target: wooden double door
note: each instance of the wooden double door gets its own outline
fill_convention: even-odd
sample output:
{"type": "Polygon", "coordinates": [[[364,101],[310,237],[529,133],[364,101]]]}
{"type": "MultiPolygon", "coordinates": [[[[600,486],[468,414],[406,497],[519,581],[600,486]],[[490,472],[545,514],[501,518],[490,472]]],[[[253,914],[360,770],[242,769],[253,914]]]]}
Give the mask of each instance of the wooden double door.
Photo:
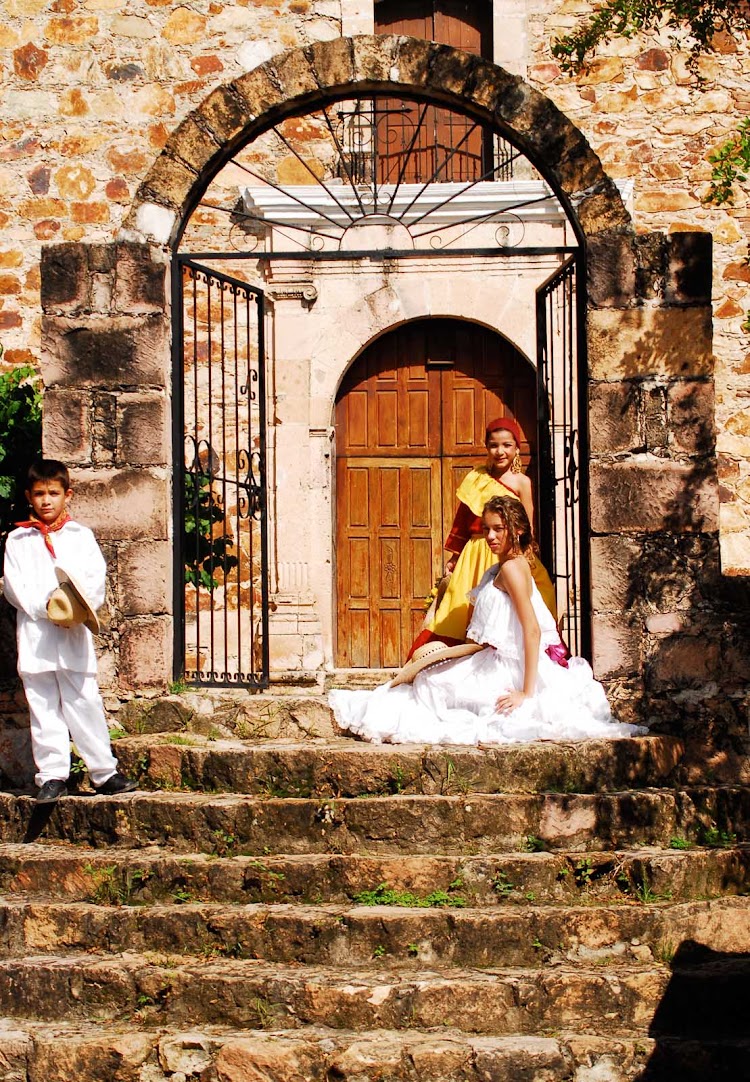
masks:
{"type": "Polygon", "coordinates": [[[336,500],[337,666],[377,668],[400,666],[423,621],[426,599],[447,558],[442,546],[456,510],[455,490],[468,469],[485,460],[484,437],[487,421],[507,413],[517,420],[526,438],[521,452],[533,478],[536,458],[536,377],[534,369],[511,344],[491,330],[463,321],[442,318],[414,321],[384,335],[362,353],[345,377],[336,405],[336,500]]]}

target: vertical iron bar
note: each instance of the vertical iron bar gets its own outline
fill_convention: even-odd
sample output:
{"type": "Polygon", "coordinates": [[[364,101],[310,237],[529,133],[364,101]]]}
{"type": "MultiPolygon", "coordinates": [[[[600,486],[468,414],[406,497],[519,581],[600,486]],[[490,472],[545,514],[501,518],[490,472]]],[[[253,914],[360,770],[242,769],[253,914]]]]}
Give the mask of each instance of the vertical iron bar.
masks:
{"type": "MultiPolygon", "coordinates": [[[[196,671],[200,673],[200,580],[199,576],[200,538],[198,527],[200,520],[200,442],[198,438],[198,276],[190,267],[190,275],[193,281],[193,434],[195,449],[195,463],[190,463],[190,468],[193,472],[193,511],[195,526],[195,557],[196,579],[192,586],[195,602],[196,649],[196,671]]],[[[183,478],[185,475],[185,460],[183,451],[183,478]]]]}
{"type": "Polygon", "coordinates": [[[576,276],[575,302],[576,308],[576,350],[578,406],[578,477],[579,569],[579,608],[581,621],[580,636],[580,655],[591,659],[593,655],[591,608],[590,523],[589,484],[589,444],[588,425],[589,415],[588,392],[588,370],[586,328],[586,299],[583,285],[586,281],[585,252],[583,248],[574,258],[574,268],[576,276]]]}
{"type": "MultiPolygon", "coordinates": [[[[207,275],[207,349],[208,371],[207,406],[208,424],[206,462],[206,472],[208,480],[209,510],[210,516],[210,510],[212,487],[212,463],[211,458],[213,451],[213,345],[212,322],[212,278],[207,275]]],[[[218,675],[215,661],[215,635],[213,615],[213,573],[214,569],[213,560],[213,546],[209,547],[209,575],[210,579],[209,592],[210,665],[209,669],[210,679],[214,680],[218,679],[218,675]]]]}
{"type": "Polygon", "coordinates": [[[261,551],[262,649],[262,677],[264,684],[268,684],[269,658],[268,615],[269,611],[268,577],[267,512],[266,457],[266,401],[265,378],[265,326],[264,294],[259,292],[255,294],[258,323],[258,377],[259,433],[260,467],[259,474],[260,497],[261,551]]]}
{"type": "Polygon", "coordinates": [[[238,311],[238,289],[234,287],[233,292],[234,373],[234,442],[235,452],[234,456],[235,516],[234,530],[237,562],[237,635],[238,679],[240,683],[243,668],[242,659],[242,602],[241,598],[242,576],[241,494],[239,469],[241,449],[239,409],[239,395],[240,391],[239,374],[238,311]]]}
{"type": "MultiPolygon", "coordinates": [[[[226,315],[225,306],[226,287],[220,287],[220,329],[221,383],[221,411],[220,415],[222,448],[221,465],[222,518],[221,525],[223,538],[226,543],[226,523],[227,491],[226,469],[227,455],[226,424],[226,345],[225,322],[226,315]]],[[[226,544],[221,547],[223,579],[224,601],[222,608],[224,648],[224,655],[223,676],[227,677],[229,673],[228,612],[227,597],[226,568],[226,544]]]]}
{"type": "MultiPolygon", "coordinates": [[[[248,478],[252,477],[252,447],[253,437],[252,414],[252,398],[251,387],[252,383],[251,332],[252,327],[251,314],[251,295],[247,294],[245,300],[246,359],[247,377],[247,399],[246,432],[248,478]]],[[[249,633],[248,672],[255,676],[256,666],[255,607],[254,589],[251,588],[249,595],[249,633]]],[[[254,530],[254,515],[252,506],[248,502],[247,524],[248,549],[251,573],[251,582],[255,583],[252,571],[255,561],[254,530]]]]}
{"type": "Polygon", "coordinates": [[[185,583],[184,570],[186,557],[184,539],[185,504],[184,387],[184,266],[178,257],[172,278],[172,316],[174,323],[174,334],[172,346],[172,408],[173,412],[172,459],[173,541],[172,591],[173,603],[173,681],[179,681],[184,677],[185,665],[185,583]]]}

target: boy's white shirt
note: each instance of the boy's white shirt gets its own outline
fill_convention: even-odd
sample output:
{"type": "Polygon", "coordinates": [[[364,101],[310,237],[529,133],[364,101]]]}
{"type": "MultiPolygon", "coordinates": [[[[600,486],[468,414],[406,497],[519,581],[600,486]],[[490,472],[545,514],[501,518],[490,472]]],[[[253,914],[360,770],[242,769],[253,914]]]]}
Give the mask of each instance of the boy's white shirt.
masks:
{"type": "Polygon", "coordinates": [[[55,625],[47,617],[46,606],[49,596],[57,587],[55,564],[70,573],[80,585],[95,610],[103,604],[105,596],[106,564],[92,530],[72,520],[49,536],[56,554],[53,558],[40,531],[32,527],[17,528],[9,534],[6,544],[4,570],[4,593],[8,600],[17,610],[18,670],[20,674],[62,669],[94,675],[98,669],[91,632],[81,624],[68,629],[55,625]]]}

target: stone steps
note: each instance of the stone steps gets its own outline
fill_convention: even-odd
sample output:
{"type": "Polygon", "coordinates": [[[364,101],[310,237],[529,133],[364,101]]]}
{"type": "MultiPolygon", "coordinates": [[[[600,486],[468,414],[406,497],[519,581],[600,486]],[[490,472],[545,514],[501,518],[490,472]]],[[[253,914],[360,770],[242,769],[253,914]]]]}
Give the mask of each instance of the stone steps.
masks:
{"type": "Polygon", "coordinates": [[[125,1082],[148,1070],[150,1078],[172,1077],[175,1072],[196,1079],[212,1066],[222,1079],[244,1080],[264,1078],[276,1082],[363,1082],[367,1079],[386,1079],[392,1082],[487,1082],[552,1079],[573,1082],[577,1069],[585,1069],[605,1051],[610,1063],[624,1070],[642,1067],[655,1046],[652,1040],[618,1040],[572,1035],[528,1038],[469,1035],[447,1027],[434,1034],[385,1030],[356,1032],[308,1027],[304,1035],[297,1031],[232,1030],[226,1027],[204,1027],[198,1032],[189,1029],[143,1028],[137,1032],[123,1025],[93,1026],[6,1023],[0,1023],[0,1061],[4,1066],[3,1082],[26,1082],[27,1078],[61,1082],[90,1077],[98,1082],[125,1082]]]}
{"type": "MultiPolygon", "coordinates": [[[[51,1020],[118,1019],[140,1015],[147,1024],[223,1025],[289,1029],[312,1025],[348,1029],[429,1029],[453,1026],[467,1033],[509,1036],[520,1033],[540,1036],[564,1028],[577,1032],[632,1037],[649,1026],[672,976],[665,965],[566,966],[481,970],[452,967],[445,970],[396,965],[389,959],[373,960],[366,966],[310,967],[231,958],[197,960],[177,953],[126,954],[101,958],[84,953],[69,952],[59,955],[26,956],[0,960],[0,1010],[6,1017],[51,1020]]],[[[690,980],[692,997],[701,996],[700,977],[690,980]]],[[[736,1008],[719,1035],[734,1036],[728,1027],[736,1017],[736,1008]]]]}
{"type": "Polygon", "coordinates": [[[7,900],[20,896],[29,901],[84,901],[107,905],[164,903],[177,895],[196,901],[223,903],[265,903],[351,904],[365,891],[374,891],[380,886],[425,897],[434,891],[457,891],[473,906],[525,906],[536,903],[590,906],[598,902],[620,902],[651,896],[676,902],[750,894],[750,847],[678,850],[588,851],[501,853],[478,857],[419,855],[362,856],[355,854],[264,855],[260,858],[235,855],[226,839],[218,839],[216,854],[176,854],[157,850],[96,849],[44,844],[0,844],[0,892],[7,900]]]}
{"type": "Polygon", "coordinates": [[[378,1078],[392,1082],[536,1082],[602,1082],[616,1078],[646,1078],[673,1078],[685,1082],[746,1082],[750,1041],[739,1039],[718,1043],[693,1041],[683,1038],[633,1039],[564,1033],[543,1037],[476,1036],[446,1027],[436,1033],[383,1030],[355,1032],[308,1027],[305,1031],[233,1030],[227,1027],[203,1027],[199,1030],[164,1027],[133,1029],[113,1022],[104,1027],[92,1025],[29,1023],[0,1021],[0,1062],[3,1066],[3,1082],[37,1081],[58,1082],[90,1078],[102,1082],[131,1082],[134,1078],[163,1079],[179,1075],[194,1079],[213,1069],[219,1078],[242,1082],[260,1077],[277,1082],[363,1082],[378,1078]]]}
{"type": "Polygon", "coordinates": [[[570,744],[531,744],[488,748],[405,745],[373,745],[343,738],[324,745],[268,742],[252,745],[237,741],[214,741],[177,734],[172,736],[122,738],[115,743],[122,769],[146,788],[161,787],[224,791],[279,798],[339,798],[406,794],[525,793],[539,792],[586,793],[668,785],[683,751],[681,741],[661,736],[570,744]]]}
{"type": "Polygon", "coordinates": [[[340,852],[425,854],[456,853],[475,855],[539,846],[556,852],[571,849],[632,849],[646,845],[667,847],[676,836],[696,843],[713,838],[743,842],[750,839],[750,788],[726,786],[587,794],[468,794],[464,796],[398,796],[323,800],[260,798],[240,794],[144,793],[123,798],[84,796],[65,798],[48,811],[28,798],[0,794],[0,831],[7,842],[33,839],[43,828],[48,838],[96,847],[117,845],[131,848],[158,845],[176,850],[213,853],[230,838],[234,853],[252,855],[340,852]]]}
{"type": "Polygon", "coordinates": [[[685,784],[680,742],[665,737],[497,748],[378,747],[338,738],[244,740],[211,732],[197,729],[127,736],[116,742],[122,767],[139,776],[143,790],[117,799],[82,793],[44,809],[22,794],[0,793],[0,1077],[2,1081],[163,1082],[375,1082],[636,1082],[742,1080],[750,1055],[744,1028],[750,966],[750,790],[739,784],[685,784]]]}
{"type": "Polygon", "coordinates": [[[361,906],[227,905],[188,902],[145,906],[107,906],[78,902],[0,901],[0,958],[71,950],[122,954],[130,952],[252,959],[309,966],[367,965],[379,957],[404,969],[420,970],[423,966],[458,967],[520,966],[528,968],[561,963],[612,965],[670,961],[678,943],[690,940],[721,952],[750,951],[750,900],[745,897],[676,904],[634,903],[615,906],[509,906],[490,909],[454,907],[461,895],[448,894],[451,904],[430,907],[387,905],[361,906]]]}
{"type": "Polygon", "coordinates": [[[645,965],[512,967],[483,970],[457,968],[412,970],[394,965],[387,959],[354,968],[305,967],[229,958],[199,961],[179,955],[127,955],[98,959],[89,954],[68,953],[63,956],[34,956],[0,961],[0,1009],[6,1018],[105,1023],[109,1020],[147,1026],[223,1026],[271,1029],[303,1029],[309,1025],[348,1030],[388,1029],[414,1031],[456,1028],[467,1034],[547,1036],[561,1031],[631,1039],[650,1031],[651,1036],[704,1038],[713,1042],[746,1036],[748,955],[704,965],[645,965]]]}

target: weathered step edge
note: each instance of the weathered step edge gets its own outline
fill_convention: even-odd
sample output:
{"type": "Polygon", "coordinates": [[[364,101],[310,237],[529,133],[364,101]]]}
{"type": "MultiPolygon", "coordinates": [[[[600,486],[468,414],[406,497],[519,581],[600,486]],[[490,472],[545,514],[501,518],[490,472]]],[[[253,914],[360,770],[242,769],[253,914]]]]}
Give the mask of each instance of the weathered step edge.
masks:
{"type": "Polygon", "coordinates": [[[171,737],[130,737],[115,742],[121,768],[145,787],[182,788],[205,791],[229,791],[274,797],[331,798],[408,794],[455,794],[473,792],[592,792],[654,787],[669,784],[681,759],[683,744],[675,738],[659,736],[576,743],[535,743],[486,748],[421,745],[372,745],[347,739],[325,744],[248,745],[218,741],[190,746],[188,737],[171,737]]]}
{"type": "Polygon", "coordinates": [[[86,901],[101,904],[148,904],[178,899],[222,903],[352,903],[364,892],[382,888],[401,893],[408,891],[422,898],[439,891],[460,896],[473,906],[529,905],[537,902],[572,905],[631,898],[670,899],[675,902],[750,893],[750,847],[675,850],[589,851],[498,853],[485,856],[439,856],[315,854],[296,856],[236,856],[234,838],[217,832],[213,853],[177,854],[146,850],[94,849],[44,844],[0,844],[0,892],[10,898],[21,895],[32,900],[86,901]]]}
{"type": "Polygon", "coordinates": [[[592,849],[630,849],[654,845],[666,847],[675,836],[699,843],[708,835],[743,841],[750,837],[750,788],[704,788],[677,791],[641,790],[611,794],[469,794],[465,796],[403,796],[322,800],[259,798],[252,796],[145,793],[116,798],[67,796],[47,811],[27,798],[0,793],[0,829],[6,841],[32,840],[43,832],[49,838],[98,847],[117,845],[133,848],[156,845],[184,851],[216,852],[217,835],[232,839],[237,854],[254,855],[337,852],[433,854],[459,852],[469,855],[523,849],[536,841],[547,850],[592,849]]]}
{"type": "Polygon", "coordinates": [[[133,952],[247,959],[311,966],[367,966],[381,958],[403,969],[419,969],[424,966],[537,968],[551,963],[613,965],[629,962],[635,965],[670,962],[682,942],[697,942],[715,952],[750,952],[750,900],[733,898],[706,903],[654,904],[588,907],[540,906],[473,909],[372,906],[219,905],[210,903],[106,907],[85,903],[42,903],[0,902],[0,956],[7,958],[69,951],[114,954],[133,952]]]}

